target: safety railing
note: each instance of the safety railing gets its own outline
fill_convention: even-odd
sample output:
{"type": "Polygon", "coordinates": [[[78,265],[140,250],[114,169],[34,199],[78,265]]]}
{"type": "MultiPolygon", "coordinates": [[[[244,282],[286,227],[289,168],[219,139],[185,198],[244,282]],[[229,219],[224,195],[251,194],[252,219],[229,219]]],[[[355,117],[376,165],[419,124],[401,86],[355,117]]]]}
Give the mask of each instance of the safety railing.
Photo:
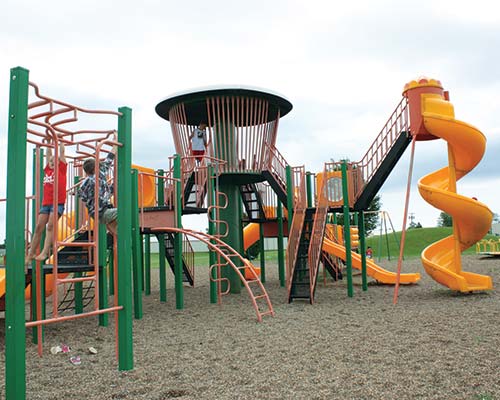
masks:
{"type": "Polygon", "coordinates": [[[286,194],[286,169],[289,164],[275,146],[268,146],[268,154],[267,169],[274,177],[276,181],[280,186],[286,194]]]}
{"type": "Polygon", "coordinates": [[[298,253],[299,245],[305,218],[307,203],[306,195],[305,175],[303,169],[298,168],[293,178],[298,182],[298,186],[296,186],[296,198],[291,228],[289,233],[288,244],[286,255],[286,273],[288,294],[290,293],[293,277],[294,269],[298,253]]]}
{"type": "Polygon", "coordinates": [[[409,132],[409,119],[408,102],[405,96],[403,97],[363,157],[360,161],[354,164],[352,169],[355,173],[353,174],[355,190],[355,198],[359,197],[366,183],[370,182],[385,158],[402,132],[409,132]]]}
{"type": "MultiPolygon", "coordinates": [[[[326,220],[328,212],[328,203],[326,187],[326,180],[322,180],[321,184],[318,190],[316,209],[309,246],[308,254],[310,281],[311,302],[313,302],[314,296],[314,287],[316,283],[316,279],[320,261],[322,249],[322,244],[324,235],[326,220]]],[[[325,164],[323,172],[325,177],[327,169],[325,164]]]]}

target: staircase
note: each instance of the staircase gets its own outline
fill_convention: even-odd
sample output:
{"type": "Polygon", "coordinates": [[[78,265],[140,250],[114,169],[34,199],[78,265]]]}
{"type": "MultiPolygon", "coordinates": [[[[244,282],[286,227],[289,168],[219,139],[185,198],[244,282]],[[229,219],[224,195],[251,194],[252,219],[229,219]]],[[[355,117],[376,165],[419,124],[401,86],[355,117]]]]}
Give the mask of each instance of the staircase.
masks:
{"type": "Polygon", "coordinates": [[[183,196],[183,209],[184,213],[188,214],[192,212],[199,212],[203,208],[204,200],[205,196],[207,192],[207,178],[206,169],[196,169],[191,172],[184,185],[183,196]]]}
{"type": "Polygon", "coordinates": [[[254,222],[260,222],[266,219],[262,198],[256,184],[251,183],[249,184],[245,184],[240,186],[240,192],[243,204],[249,221],[254,222]]]}
{"type": "MultiPolygon", "coordinates": [[[[175,274],[175,264],[174,233],[170,232],[163,233],[164,237],[165,257],[173,273],[175,274]]],[[[187,256],[185,252],[183,252],[182,261],[183,278],[183,282],[189,283],[189,285],[194,286],[194,263],[187,261],[187,256]]],[[[156,234],[159,244],[161,245],[161,234],[156,234]]]]}
{"type": "Polygon", "coordinates": [[[312,303],[311,278],[309,262],[309,249],[313,227],[315,213],[315,209],[309,208],[305,210],[303,223],[298,246],[298,251],[295,260],[288,299],[289,303],[294,299],[309,299],[312,303]]]}
{"type": "Polygon", "coordinates": [[[276,148],[268,146],[269,155],[269,159],[267,163],[267,169],[262,171],[262,174],[277,195],[279,199],[283,204],[287,204],[287,193],[286,186],[287,188],[286,177],[286,168],[288,164],[283,156],[279,152],[276,148]]]}

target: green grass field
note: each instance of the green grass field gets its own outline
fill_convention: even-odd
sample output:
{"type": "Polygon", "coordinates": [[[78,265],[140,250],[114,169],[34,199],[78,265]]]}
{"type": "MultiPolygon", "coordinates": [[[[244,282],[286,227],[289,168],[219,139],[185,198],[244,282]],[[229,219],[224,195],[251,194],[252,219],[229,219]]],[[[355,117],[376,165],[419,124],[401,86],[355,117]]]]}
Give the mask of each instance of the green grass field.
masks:
{"type": "MultiPolygon", "coordinates": [[[[404,256],[407,258],[419,257],[423,249],[432,243],[452,234],[452,227],[436,227],[434,228],[428,228],[412,229],[407,231],[404,256]]],[[[387,258],[389,253],[391,259],[399,257],[399,245],[401,238],[401,232],[397,232],[386,235],[378,236],[378,235],[367,238],[367,246],[371,246],[373,250],[373,256],[375,259],[379,258],[387,258]]],[[[208,265],[208,261],[209,257],[208,252],[197,252],[195,255],[195,265],[208,265]]],[[[277,250],[270,250],[266,252],[266,262],[278,263],[277,250]]],[[[159,262],[158,253],[152,255],[152,267],[157,269],[159,262]]],[[[466,254],[475,254],[475,245],[463,252],[466,254]]],[[[487,235],[484,239],[500,239],[492,235],[487,235]]],[[[256,265],[259,265],[260,261],[259,257],[251,261],[256,265]]]]}
{"type": "MultiPolygon", "coordinates": [[[[404,257],[419,257],[423,249],[432,243],[444,238],[452,234],[452,227],[436,227],[434,228],[428,228],[412,229],[407,231],[406,236],[404,257]]],[[[372,246],[374,258],[387,258],[388,253],[392,257],[399,257],[399,245],[401,238],[401,231],[380,236],[378,235],[367,238],[367,246],[372,246]]],[[[475,246],[471,247],[462,254],[475,254],[475,246]]],[[[492,235],[487,235],[485,239],[499,238],[492,235]]]]}

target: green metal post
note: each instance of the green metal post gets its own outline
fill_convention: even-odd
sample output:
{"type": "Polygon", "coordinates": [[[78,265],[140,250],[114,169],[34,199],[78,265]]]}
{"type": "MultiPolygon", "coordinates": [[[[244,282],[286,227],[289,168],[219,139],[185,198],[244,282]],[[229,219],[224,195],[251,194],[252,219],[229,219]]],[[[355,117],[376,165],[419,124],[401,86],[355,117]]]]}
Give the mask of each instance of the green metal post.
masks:
{"type": "MultiPolygon", "coordinates": [[[[156,237],[158,238],[159,252],[159,274],[160,296],[160,302],[167,302],[166,273],[166,261],[165,238],[165,234],[160,234],[156,237]]],[[[164,183],[165,183],[163,178],[159,178],[157,183],[158,203],[159,206],[163,206],[165,204],[164,193],[164,183]]],[[[157,171],[159,176],[164,176],[164,170],[161,169],[157,171]]]]}
{"type": "Polygon", "coordinates": [[[312,175],[310,172],[306,172],[306,179],[307,207],[309,208],[313,207],[312,190],[312,175]]]}
{"type": "MultiPolygon", "coordinates": [[[[225,182],[220,184],[220,190],[227,195],[228,203],[226,209],[220,209],[219,215],[220,219],[228,223],[228,235],[222,240],[234,249],[238,250],[242,247],[240,230],[242,217],[241,219],[239,200],[240,202],[240,197],[239,186],[225,182]]],[[[227,267],[222,270],[223,277],[228,278],[230,283],[230,293],[241,293],[241,281],[236,272],[231,268],[227,267]]],[[[233,261],[237,267],[241,266],[241,262],[238,260],[233,260],[233,261]]],[[[222,282],[222,289],[223,291],[227,289],[225,282],[222,282]]],[[[223,229],[225,229],[223,224],[223,229]]]]}
{"type": "MultiPolygon", "coordinates": [[[[106,228],[104,224],[99,224],[99,244],[98,242],[99,249],[98,260],[100,269],[99,278],[99,308],[103,309],[108,307],[108,281],[107,283],[108,273],[107,275],[108,270],[106,261],[107,245],[107,232],[106,228]]],[[[108,326],[109,322],[109,313],[99,314],[99,326],[108,326]]],[[[76,306],[76,298],[75,300],[75,308],[76,306]]],[[[75,294],[76,297],[76,291],[75,294]]]]}
{"type": "MultiPolygon", "coordinates": [[[[75,314],[79,314],[83,313],[83,282],[74,282],[74,294],[75,310],[75,314]]],[[[74,216],[75,220],[75,230],[79,229],[79,209],[80,201],[76,195],[74,200],[75,206],[74,216]]],[[[80,182],[80,177],[76,176],[75,175],[73,184],[76,185],[80,182]]],[[[78,272],[73,275],[78,278],[83,276],[82,272],[78,272]]],[[[101,230],[99,235],[99,239],[101,236],[101,230]]],[[[101,253],[99,254],[99,258],[101,258],[101,253]]],[[[102,252],[100,247],[99,252],[102,252]]]]}
{"type": "MultiPolygon", "coordinates": [[[[139,247],[141,274],[142,290],[144,293],[145,289],[145,273],[144,252],[144,236],[141,231],[140,223],[138,221],[139,239],[139,247]]],[[[137,217],[139,221],[139,213],[137,217]]]]}
{"type": "MultiPolygon", "coordinates": [[[[177,232],[174,237],[174,260],[175,282],[176,304],[176,309],[183,309],[184,305],[183,298],[184,298],[183,277],[183,270],[182,247],[183,233],[177,232]]],[[[178,229],[182,229],[182,196],[181,175],[181,160],[180,155],[176,154],[174,158],[174,178],[178,180],[175,183],[175,193],[176,199],[175,206],[175,225],[178,229]]]]}
{"type": "Polygon", "coordinates": [[[130,173],[131,169],[131,156],[132,138],[131,124],[132,110],[127,107],[122,107],[118,110],[121,114],[118,120],[118,139],[122,146],[118,148],[117,189],[118,208],[117,245],[118,281],[116,290],[118,290],[118,304],[123,307],[118,313],[118,330],[119,340],[118,345],[119,357],[119,370],[132,370],[134,365],[133,348],[132,325],[131,269],[132,227],[132,214],[130,198],[132,193],[130,173]]]}
{"type": "Polygon", "coordinates": [[[108,258],[109,268],[109,292],[110,296],[115,294],[114,275],[114,250],[112,249],[108,252],[109,260],[108,258]]]}
{"type": "Polygon", "coordinates": [[[140,242],[139,214],[138,203],[138,173],[137,169],[133,169],[131,175],[131,187],[132,189],[130,198],[131,206],[132,234],[132,250],[133,272],[133,288],[134,310],[134,315],[135,319],[142,319],[143,314],[142,307],[142,275],[140,242]]]}
{"type": "Polygon", "coordinates": [[[278,198],[277,207],[277,212],[278,234],[278,239],[277,237],[278,245],[278,269],[280,285],[281,287],[285,287],[285,270],[284,247],[284,241],[283,218],[283,207],[281,202],[278,198]]]}
{"type": "Polygon", "coordinates": [[[6,399],[25,399],[26,392],[25,343],[26,338],[24,293],[25,285],[24,263],[25,243],[24,229],[25,225],[25,200],[27,128],[27,112],[29,71],[19,67],[10,70],[10,87],[9,110],[7,164],[7,183],[6,192],[7,196],[6,213],[6,287],[5,298],[6,302],[5,321],[5,389],[6,399]]]}
{"type": "Polygon", "coordinates": [[[293,182],[292,171],[290,166],[286,166],[286,181],[287,189],[286,187],[287,193],[287,208],[288,216],[287,214],[288,228],[289,233],[291,230],[293,215],[293,202],[294,198],[293,187],[293,182]]]}
{"type": "MultiPolygon", "coordinates": [[[[44,161],[44,149],[39,149],[38,165],[36,161],[36,149],[34,149],[33,170],[33,194],[36,194],[36,183],[34,178],[36,177],[36,170],[38,167],[39,173],[40,200],[43,198],[44,161]]],[[[38,318],[36,305],[37,299],[36,292],[37,294],[37,284],[36,261],[33,259],[32,266],[31,297],[32,319],[35,320],[38,318]]],[[[45,280],[46,276],[43,272],[42,266],[40,266],[40,286],[41,318],[45,320],[46,313],[45,280]]],[[[42,342],[44,338],[44,325],[32,327],[32,340],[34,344],[38,344],[38,329],[40,329],[42,333],[42,342]]],[[[39,210],[36,207],[36,202],[33,201],[32,214],[32,232],[34,232],[36,227],[39,210]]],[[[40,243],[43,243],[45,239],[45,230],[43,231],[40,243]]]]}
{"type": "Polygon", "coordinates": [[[266,282],[265,267],[265,251],[264,232],[263,223],[260,223],[259,226],[260,246],[260,258],[261,278],[261,282],[264,283],[266,282]]]}
{"type": "MultiPolygon", "coordinates": [[[[209,164],[208,169],[208,186],[209,184],[208,193],[208,202],[209,206],[214,205],[215,203],[215,178],[213,166],[209,164]]],[[[210,287],[210,303],[214,304],[217,303],[217,284],[213,279],[217,279],[217,272],[215,267],[211,272],[210,287]]],[[[216,216],[215,209],[211,209],[209,217],[208,226],[209,231],[207,232],[212,236],[216,234],[216,225],[214,221],[216,216]]],[[[215,265],[217,257],[214,251],[211,248],[209,251],[209,258],[210,266],[215,265]]]]}
{"type": "Polygon", "coordinates": [[[151,292],[151,235],[146,233],[145,238],[144,256],[145,264],[145,294],[150,296],[151,292]]]}
{"type": "Polygon", "coordinates": [[[352,262],[351,246],[350,227],[350,221],[349,206],[348,189],[347,162],[344,160],[341,167],[342,175],[343,201],[344,229],[344,237],[346,253],[346,268],[347,278],[348,296],[353,298],[352,262]]]}
{"type": "Polygon", "coordinates": [[[358,222],[359,246],[360,254],[361,252],[362,268],[362,290],[366,292],[368,288],[367,283],[367,277],[366,254],[366,248],[365,227],[364,212],[359,210],[358,217],[359,215],[358,222]]]}

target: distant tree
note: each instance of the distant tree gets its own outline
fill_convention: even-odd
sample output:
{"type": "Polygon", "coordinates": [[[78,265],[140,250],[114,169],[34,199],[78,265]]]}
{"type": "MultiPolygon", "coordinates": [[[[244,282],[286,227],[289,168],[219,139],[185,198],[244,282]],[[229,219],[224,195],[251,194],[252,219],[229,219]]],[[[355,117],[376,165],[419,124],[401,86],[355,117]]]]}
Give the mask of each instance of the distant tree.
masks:
{"type": "MultiPolygon", "coordinates": [[[[365,226],[366,236],[367,236],[376,229],[379,221],[379,215],[378,211],[380,211],[382,205],[381,200],[381,195],[376,195],[370,204],[367,210],[371,212],[365,214],[365,226]]],[[[344,225],[343,214],[338,214],[337,223],[340,225],[344,225]]]]}
{"type": "Polygon", "coordinates": [[[417,222],[416,226],[415,227],[416,229],[421,228],[422,228],[422,226],[420,222],[417,222]]]}
{"type": "Polygon", "coordinates": [[[452,217],[448,214],[444,212],[441,212],[438,219],[437,224],[438,222],[438,227],[449,227],[453,226],[453,224],[452,217]]]}

